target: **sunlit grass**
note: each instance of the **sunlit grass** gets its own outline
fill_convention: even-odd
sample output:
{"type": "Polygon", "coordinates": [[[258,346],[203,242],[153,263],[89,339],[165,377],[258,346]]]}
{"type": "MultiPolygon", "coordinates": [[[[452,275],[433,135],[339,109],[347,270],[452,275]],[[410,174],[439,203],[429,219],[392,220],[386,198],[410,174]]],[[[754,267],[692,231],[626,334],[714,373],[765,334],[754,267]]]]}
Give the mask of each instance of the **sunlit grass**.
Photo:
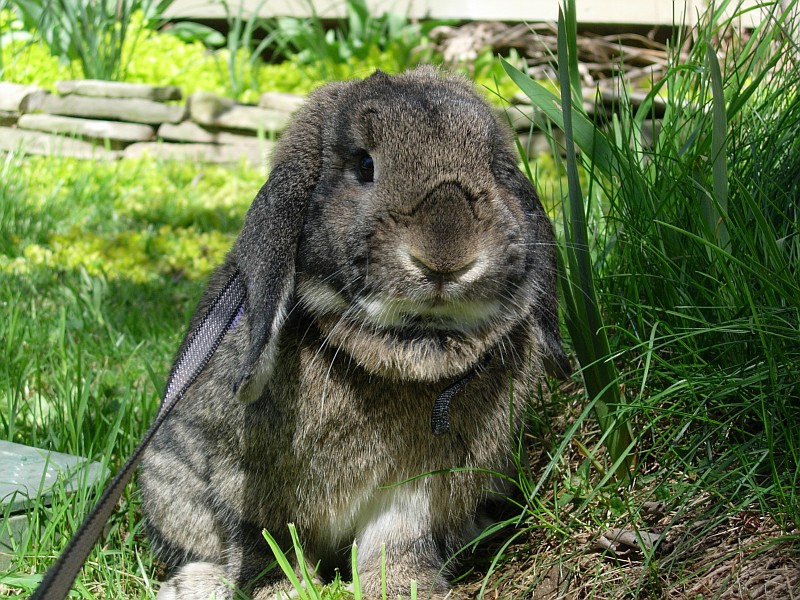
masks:
{"type": "MultiPolygon", "coordinates": [[[[800,318],[800,236],[797,199],[800,195],[800,108],[798,72],[782,62],[797,53],[792,41],[800,27],[794,2],[786,12],[774,6],[760,27],[742,39],[721,11],[732,3],[723,3],[701,21],[686,61],[674,57],[663,80],[656,83],[644,103],[636,109],[623,95],[616,116],[606,119],[586,115],[580,103],[564,101],[507,65],[508,72],[556,126],[565,129],[580,152],[554,147],[571,161],[577,155],[589,177],[579,185],[573,175],[564,191],[565,202],[588,216],[578,237],[563,237],[567,252],[589,252],[591,263],[570,262],[563,282],[569,323],[571,303],[593,300],[582,283],[591,278],[604,325],[602,333],[590,319],[574,319],[569,330],[586,386],[587,400],[549,450],[550,458],[535,487],[546,500],[532,498],[522,518],[531,527],[544,527],[552,539],[569,543],[571,526],[602,528],[615,521],[636,528],[643,525],[635,503],[648,498],[663,500],[676,511],[674,523],[691,516],[699,522],[694,537],[676,533],[676,541],[686,547],[733,516],[750,511],[773,519],[787,536],[800,521],[798,487],[800,476],[800,318]],[[596,359],[584,360],[579,348],[604,332],[610,344],[607,360],[617,368],[603,379],[624,401],[608,405],[632,431],[637,465],[631,485],[621,487],[608,477],[619,463],[612,444],[603,447],[591,425],[592,408],[602,396],[588,378],[596,359]],[[652,142],[644,135],[656,93],[667,98],[667,108],[652,142]],[[559,514],[557,498],[568,498],[568,511],[559,514]],[[718,40],[730,40],[732,51],[722,54],[718,40]]],[[[561,87],[580,99],[577,66],[571,61],[570,2],[561,28],[561,87]]],[[[674,580],[686,566],[645,555],[646,567],[674,580]]]]}
{"type": "MultiPolygon", "coordinates": [[[[0,422],[3,439],[89,458],[115,472],[140,439],[157,407],[166,372],[205,277],[230,246],[263,175],[245,167],[227,168],[144,160],[103,163],[9,155],[4,158],[0,183],[0,422]]],[[[114,590],[113,597],[143,597],[155,570],[140,529],[136,488],[129,488],[111,522],[107,544],[94,550],[76,588],[86,597],[95,597],[100,590],[114,590]]],[[[0,582],[27,595],[46,566],[51,563],[94,501],[105,480],[68,497],[57,485],[52,506],[40,506],[31,512],[31,532],[15,550],[19,562],[0,582]]]]}
{"type": "MultiPolygon", "coordinates": [[[[499,566],[531,531],[541,535],[566,570],[574,531],[598,530],[618,522],[645,527],[640,509],[645,500],[664,500],[678,519],[701,512],[697,530],[681,531],[676,543],[686,544],[743,510],[771,516],[785,532],[797,527],[800,483],[800,310],[798,204],[800,193],[800,72],[784,67],[798,23],[777,13],[725,58],[713,40],[727,39],[729,21],[711,19],[699,29],[687,62],[673,61],[663,82],[655,82],[649,100],[636,110],[623,98],[614,120],[594,121],[572,102],[572,137],[579,151],[580,186],[557,159],[543,158],[531,168],[568,251],[589,250],[582,263],[567,261],[569,278],[591,277],[608,345],[605,385],[547,391],[532,400],[531,414],[537,443],[530,456],[520,453],[516,515],[486,532],[511,531],[491,564],[499,566]],[[633,437],[636,462],[631,482],[623,486],[613,476],[630,452],[624,446],[615,464],[593,422],[599,391],[612,385],[620,400],[602,400],[633,437]],[[653,143],[643,133],[656,93],[667,98],[667,110],[653,143]],[[576,215],[577,200],[584,200],[584,224],[563,221],[563,215],[576,215]],[[584,227],[586,239],[566,238],[565,229],[584,227]]],[[[206,275],[236,235],[246,209],[265,176],[243,166],[233,169],[141,160],[91,164],[67,159],[23,158],[5,157],[0,177],[0,418],[5,439],[90,457],[115,471],[149,425],[170,360],[206,275]]],[[[137,492],[130,488],[113,520],[108,543],[95,551],[76,588],[81,596],[153,597],[152,581],[160,578],[139,528],[137,492]]],[[[42,535],[32,535],[18,547],[19,567],[0,581],[25,596],[64,544],[98,491],[96,486],[31,512],[33,523],[44,527],[42,535]]],[[[534,99],[559,126],[563,126],[563,101],[546,89],[534,99]]],[[[597,325],[572,316],[571,347],[598,334],[597,325]]],[[[680,576],[681,565],[650,554],[643,559],[651,573],[680,576]]],[[[644,577],[634,585],[644,595],[658,577],[644,577]]],[[[593,299],[574,281],[573,302],[593,299]]],[[[562,89],[575,89],[574,72],[566,71],[562,89]]],[[[338,581],[328,594],[347,595],[338,581]]]]}

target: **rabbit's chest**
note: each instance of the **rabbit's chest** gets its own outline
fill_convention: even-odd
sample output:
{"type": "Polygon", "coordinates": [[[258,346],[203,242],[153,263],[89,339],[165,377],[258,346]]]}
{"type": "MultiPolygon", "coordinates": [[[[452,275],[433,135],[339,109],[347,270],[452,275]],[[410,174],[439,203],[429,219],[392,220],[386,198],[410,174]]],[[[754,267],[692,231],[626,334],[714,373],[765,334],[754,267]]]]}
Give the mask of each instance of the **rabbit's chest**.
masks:
{"type": "Polygon", "coordinates": [[[309,343],[285,353],[281,358],[282,373],[273,389],[273,395],[283,396],[278,405],[294,407],[292,416],[283,422],[291,424],[292,438],[290,451],[300,457],[311,472],[320,474],[356,469],[369,474],[379,473],[379,479],[408,478],[427,471],[464,466],[467,462],[483,460],[490,464],[504,454],[517,429],[525,391],[524,380],[517,381],[504,365],[498,364],[476,375],[467,386],[452,399],[449,413],[451,428],[447,434],[437,436],[432,433],[431,421],[434,405],[439,396],[453,381],[430,383],[391,380],[374,376],[361,369],[346,356],[334,350],[321,350],[319,344],[309,343]],[[511,393],[510,378],[515,380],[516,394],[511,393]],[[509,421],[510,413],[518,417],[509,421]]]}
{"type": "Polygon", "coordinates": [[[436,437],[431,431],[431,416],[435,400],[450,382],[431,384],[391,381],[371,376],[334,351],[320,350],[319,345],[309,343],[284,349],[279,360],[281,370],[273,382],[271,392],[275,405],[293,408],[279,420],[284,442],[280,462],[285,468],[278,475],[293,497],[295,519],[300,523],[306,515],[323,537],[332,538],[334,531],[346,536],[366,521],[399,518],[410,506],[429,505],[436,499],[452,511],[460,506],[466,514],[472,511],[477,500],[493,484],[476,470],[504,471],[510,463],[510,449],[519,425],[523,404],[509,393],[508,372],[501,364],[486,370],[453,399],[450,409],[451,432],[436,437]],[[447,475],[424,475],[454,469],[465,470],[447,475]]]}

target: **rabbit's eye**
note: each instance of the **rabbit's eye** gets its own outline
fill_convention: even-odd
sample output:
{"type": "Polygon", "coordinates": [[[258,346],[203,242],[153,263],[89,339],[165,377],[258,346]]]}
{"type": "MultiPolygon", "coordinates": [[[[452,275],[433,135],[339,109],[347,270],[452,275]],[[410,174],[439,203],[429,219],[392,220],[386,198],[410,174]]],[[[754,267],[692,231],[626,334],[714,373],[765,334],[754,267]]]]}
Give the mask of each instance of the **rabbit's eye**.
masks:
{"type": "Polygon", "coordinates": [[[364,153],[358,158],[357,175],[358,181],[362,183],[369,183],[374,181],[374,162],[372,157],[368,153],[364,153]]]}

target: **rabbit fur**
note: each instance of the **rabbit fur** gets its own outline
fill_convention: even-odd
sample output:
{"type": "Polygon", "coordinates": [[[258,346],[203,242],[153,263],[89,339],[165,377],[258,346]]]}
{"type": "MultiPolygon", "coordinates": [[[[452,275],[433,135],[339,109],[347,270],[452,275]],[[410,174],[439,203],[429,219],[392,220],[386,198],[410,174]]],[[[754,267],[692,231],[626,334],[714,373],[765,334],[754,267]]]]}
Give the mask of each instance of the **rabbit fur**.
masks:
{"type": "Polygon", "coordinates": [[[363,80],[325,85],[311,95],[276,147],[271,174],[248,211],[241,234],[200,301],[190,331],[231,274],[238,270],[247,285],[246,310],[156,435],[143,460],[140,483],[147,528],[157,554],[177,569],[158,594],[161,600],[229,599],[240,588],[256,599],[272,598],[290,586],[274,572],[261,573],[274,559],[261,533],[266,528],[286,549],[292,546],[286,524],[294,522],[310,564],[320,564],[320,578],[348,562],[352,543],[357,544],[360,581],[366,598],[381,596],[381,547],[385,548],[385,582],[389,597],[409,596],[411,579],[416,580],[421,598],[447,596],[449,557],[476,534],[482,505],[504,489],[502,478],[488,474],[510,471],[527,401],[545,367],[568,370],[557,325],[556,267],[552,227],[529,180],[519,171],[509,129],[465,79],[427,67],[396,76],[377,73],[363,80]],[[430,423],[432,407],[439,393],[472,371],[472,380],[451,400],[449,433],[434,437],[430,423]]]}

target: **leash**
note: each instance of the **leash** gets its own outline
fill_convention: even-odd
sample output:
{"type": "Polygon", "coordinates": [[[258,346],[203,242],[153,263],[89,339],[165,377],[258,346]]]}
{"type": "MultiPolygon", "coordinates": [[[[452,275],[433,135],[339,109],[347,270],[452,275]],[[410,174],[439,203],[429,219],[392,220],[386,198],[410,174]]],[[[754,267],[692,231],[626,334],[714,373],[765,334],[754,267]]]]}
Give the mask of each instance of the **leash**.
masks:
{"type": "Polygon", "coordinates": [[[471,382],[478,373],[488,365],[492,358],[493,354],[490,350],[478,364],[461,379],[447,387],[437,398],[434,404],[431,417],[431,426],[432,432],[435,436],[439,436],[449,432],[450,425],[449,420],[449,411],[450,403],[455,395],[466,388],[467,384],[471,382]]]}
{"type": "Polygon", "coordinates": [[[176,403],[180,400],[214,354],[225,335],[236,323],[244,308],[246,288],[242,277],[237,270],[228,280],[191,334],[184,348],[171,371],[160,408],[156,418],[128,460],[104,492],[95,506],[72,537],[63,552],[48,570],[30,600],[62,600],[66,597],[74,581],[98,539],[140,460],[143,451],[176,403]]]}
{"type": "MultiPolygon", "coordinates": [[[[214,354],[227,332],[235,326],[244,311],[246,288],[243,278],[237,270],[230,277],[189,337],[169,376],[161,405],[155,419],[139,444],[72,537],[58,559],[49,568],[29,600],[64,600],[92,549],[101,536],[104,527],[140,461],[142,453],[177,402],[181,399],[214,354]]],[[[452,398],[464,388],[491,359],[490,353],[464,377],[448,387],[437,397],[432,410],[431,427],[434,435],[438,436],[449,432],[449,406],[452,398]]]]}

